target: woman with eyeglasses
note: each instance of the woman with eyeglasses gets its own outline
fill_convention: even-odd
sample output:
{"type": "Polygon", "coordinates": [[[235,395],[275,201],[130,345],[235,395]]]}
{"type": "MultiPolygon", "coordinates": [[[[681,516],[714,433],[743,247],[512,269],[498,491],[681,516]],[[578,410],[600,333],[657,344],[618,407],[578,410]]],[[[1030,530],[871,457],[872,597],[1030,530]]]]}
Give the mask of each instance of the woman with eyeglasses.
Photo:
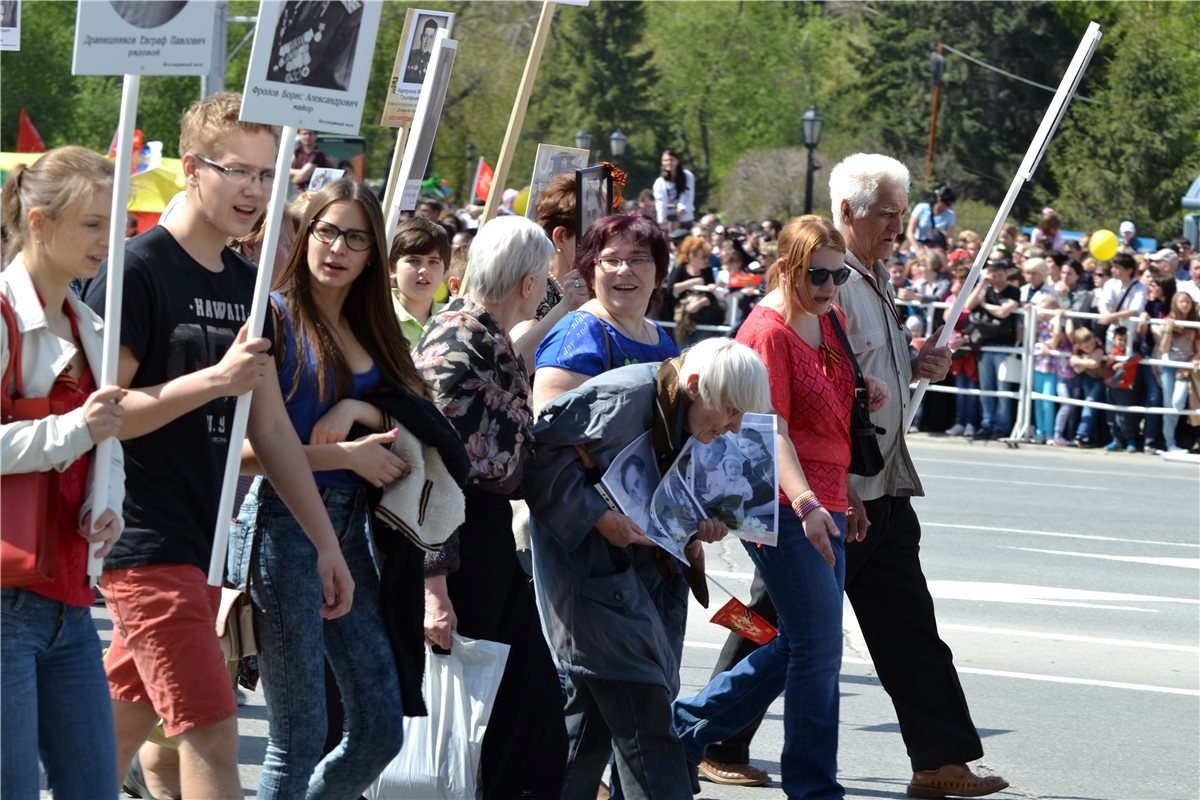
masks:
{"type": "MultiPolygon", "coordinates": [[[[231,534],[231,561],[247,572],[259,644],[258,661],[264,687],[269,731],[258,798],[358,797],[401,749],[404,706],[400,677],[380,608],[380,584],[368,543],[368,489],[389,484],[407,474],[409,466],[389,450],[396,423],[366,399],[388,392],[419,402],[429,394],[413,364],[391,305],[383,218],[376,196],[362,184],[340,179],[311,195],[283,272],[276,278],[266,336],[273,341],[278,380],[260,381],[254,401],[276,404],[295,426],[337,537],[336,546],[310,541],[267,477],[256,477],[231,534]],[[348,614],[328,619],[317,575],[329,561],[343,560],[352,580],[353,602],[348,614]],[[344,732],[334,750],[326,754],[325,662],[329,660],[344,708],[344,732]],[[352,427],[372,432],[351,440],[352,427]]],[[[243,472],[259,474],[263,471],[248,444],[243,450],[243,472]]]]}
{"type": "Polygon", "coordinates": [[[678,350],[661,325],[647,318],[654,293],[665,279],[669,265],[669,247],[665,235],[649,216],[638,213],[603,217],[589,228],[578,244],[574,268],[595,297],[561,319],[537,349],[533,405],[535,414],[551,399],[584,383],[587,379],[617,367],[639,363],[656,362],[678,356],[678,350]]]}
{"type": "MultiPolygon", "coordinates": [[[[830,221],[812,214],[790,220],[779,239],[778,284],[753,310],[736,337],[760,354],[768,369],[772,405],[778,418],[779,536],[777,547],[745,546],[765,583],[779,617],[779,635],[726,672],[717,676],[696,696],[676,701],[673,718],[690,764],[699,764],[708,744],[733,736],[758,719],[782,692],[785,698],[784,743],[781,764],[784,791],[789,798],[831,798],[843,796],[836,778],[838,683],[842,649],[842,594],[845,576],[844,536],[848,504],[847,481],[851,459],[849,426],[856,385],[851,356],[843,342],[844,323],[834,303],[851,270],[844,264],[845,240],[830,221]]],[[[885,384],[867,375],[868,403],[873,412],[888,402],[885,384]]]]}

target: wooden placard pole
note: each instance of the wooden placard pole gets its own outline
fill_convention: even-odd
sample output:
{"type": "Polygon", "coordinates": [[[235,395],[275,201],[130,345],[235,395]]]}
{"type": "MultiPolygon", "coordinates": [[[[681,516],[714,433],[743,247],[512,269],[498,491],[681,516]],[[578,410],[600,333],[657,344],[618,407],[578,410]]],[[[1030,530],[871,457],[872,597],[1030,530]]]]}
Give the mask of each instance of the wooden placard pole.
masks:
{"type": "MultiPolygon", "coordinates": [[[[116,385],[117,379],[122,312],[126,219],[131,178],[133,133],[135,129],[141,76],[127,73],[124,77],[117,137],[114,184],[110,217],[102,365],[98,383],[100,387],[116,385]]],[[[109,490],[111,479],[111,459],[116,440],[110,436],[97,446],[93,462],[93,478],[91,502],[93,524],[109,506],[109,490]]],[[[95,586],[102,572],[103,561],[95,556],[102,545],[91,544],[88,553],[87,572],[91,586],[95,586]]]]}
{"type": "MultiPolygon", "coordinates": [[[[385,195],[382,208],[386,210],[391,208],[395,197],[396,189],[405,146],[411,124],[407,124],[396,128],[397,136],[386,184],[385,195]]],[[[386,246],[391,247],[390,237],[386,246]]]]}
{"type": "Polygon", "coordinates": [[[546,40],[557,3],[545,0],[505,135],[485,207],[480,220],[481,226],[494,217],[499,206],[503,190],[519,137],[546,40]]]}
{"type": "MultiPolygon", "coordinates": [[[[1098,24],[1091,21],[1033,139],[978,253],[972,268],[946,317],[947,323],[942,329],[936,343],[936,347],[945,347],[997,239],[1000,231],[1024,183],[1030,180],[1072,97],[1102,35],[1098,24]]],[[[930,381],[922,377],[914,389],[906,415],[903,430],[909,430],[930,381]]]]}
{"type": "MultiPolygon", "coordinates": [[[[297,127],[283,126],[276,164],[276,175],[266,219],[264,223],[265,235],[257,273],[253,300],[248,321],[248,338],[257,338],[262,335],[269,299],[272,276],[270,265],[274,264],[280,236],[283,211],[287,201],[289,170],[297,136],[297,127]]],[[[242,457],[242,445],[245,439],[253,391],[238,397],[229,436],[229,445],[214,535],[213,546],[208,573],[208,585],[221,586],[223,582],[230,527],[234,512],[233,506],[242,457]]]]}

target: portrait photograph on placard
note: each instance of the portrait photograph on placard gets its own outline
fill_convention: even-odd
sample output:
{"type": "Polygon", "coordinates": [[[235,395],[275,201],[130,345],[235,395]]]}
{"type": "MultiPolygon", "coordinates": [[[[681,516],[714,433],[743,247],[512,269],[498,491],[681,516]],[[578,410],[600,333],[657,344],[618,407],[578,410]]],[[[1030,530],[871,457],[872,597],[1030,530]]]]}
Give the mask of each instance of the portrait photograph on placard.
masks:
{"type": "Polygon", "coordinates": [[[577,241],[581,240],[584,234],[593,223],[611,212],[611,199],[613,195],[613,184],[609,167],[601,165],[576,171],[576,195],[577,241]]]}
{"type": "Polygon", "coordinates": [[[109,0],[112,7],[121,18],[133,26],[144,29],[155,29],[171,21],[187,6],[189,0],[159,0],[155,2],[145,2],[145,0],[109,0]]]}
{"type": "Polygon", "coordinates": [[[242,120],[343,134],[358,134],[383,3],[346,0],[335,2],[310,2],[302,0],[266,0],[262,1],[244,89],[241,116],[242,120]]]}
{"type": "Polygon", "coordinates": [[[691,477],[692,490],[707,514],[724,522],[732,533],[744,540],[774,545],[777,538],[778,522],[778,482],[774,415],[745,414],[739,434],[727,433],[706,444],[697,443],[691,477]]]}
{"type": "Polygon", "coordinates": [[[572,174],[587,167],[588,155],[587,150],[544,143],[540,143],[537,148],[525,216],[530,219],[534,219],[536,215],[536,205],[541,193],[545,190],[553,178],[561,174],[572,174]]]}
{"type": "Polygon", "coordinates": [[[275,28],[267,78],[272,81],[340,91],[347,90],[353,73],[355,49],[363,18],[363,2],[311,2],[307,0],[286,0],[275,28]]]}
{"type": "Polygon", "coordinates": [[[420,99],[400,172],[401,188],[401,210],[414,210],[420,191],[420,185],[429,163],[457,50],[457,42],[448,38],[446,32],[439,30],[433,46],[433,54],[426,80],[426,86],[420,99]],[[409,162],[409,151],[414,156],[409,162]]]}
{"type": "Polygon", "coordinates": [[[20,0],[0,0],[0,51],[16,51],[20,49],[20,0]]]}
{"type": "Polygon", "coordinates": [[[451,35],[454,18],[454,13],[409,8],[398,47],[380,124],[387,127],[399,127],[412,121],[422,86],[432,58],[434,41],[439,30],[444,30],[451,35]]]}
{"type": "Polygon", "coordinates": [[[80,2],[77,7],[73,73],[77,75],[199,75],[207,72],[212,59],[216,4],[199,0],[164,0],[160,2],[136,2],[132,0],[96,0],[92,2],[80,2]]]}
{"type": "Polygon", "coordinates": [[[660,479],[657,468],[651,435],[648,431],[631,442],[613,459],[601,480],[602,486],[624,514],[629,517],[645,532],[650,526],[650,508],[653,496],[660,479]]]}

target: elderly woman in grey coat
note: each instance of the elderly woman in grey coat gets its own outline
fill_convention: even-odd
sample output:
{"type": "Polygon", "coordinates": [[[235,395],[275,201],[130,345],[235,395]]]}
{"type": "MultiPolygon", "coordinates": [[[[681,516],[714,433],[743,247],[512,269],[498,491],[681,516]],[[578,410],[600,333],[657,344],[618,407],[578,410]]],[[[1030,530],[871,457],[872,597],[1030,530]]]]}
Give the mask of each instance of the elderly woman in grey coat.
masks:
{"type": "MultiPolygon", "coordinates": [[[[662,364],[638,364],[607,371],[545,405],[534,428],[535,449],[523,484],[531,510],[534,577],[543,629],[566,679],[566,710],[569,753],[563,799],[593,798],[611,748],[626,797],[691,798],[691,783],[682,748],[672,729],[670,707],[679,687],[679,648],[672,631],[683,627],[663,617],[651,595],[649,570],[654,570],[653,544],[632,518],[610,509],[593,485],[627,444],[650,430],[660,474],[673,463],[690,436],[706,444],[728,431],[738,432],[744,412],[770,411],[767,372],[759,356],[747,347],[727,339],[711,339],[662,364]]],[[[716,520],[704,520],[696,533],[701,541],[715,541],[726,534],[725,526],[716,520]]],[[[685,596],[676,607],[686,615],[685,596]]]]}

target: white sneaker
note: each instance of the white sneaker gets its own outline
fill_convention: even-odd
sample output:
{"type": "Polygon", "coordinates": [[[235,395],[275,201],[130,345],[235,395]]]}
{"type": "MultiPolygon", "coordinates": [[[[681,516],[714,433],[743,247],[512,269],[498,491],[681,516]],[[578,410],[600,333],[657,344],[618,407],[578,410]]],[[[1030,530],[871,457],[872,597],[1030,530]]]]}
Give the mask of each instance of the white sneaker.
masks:
{"type": "Polygon", "coordinates": [[[971,437],[975,434],[976,430],[972,423],[968,423],[963,430],[962,435],[966,437],[971,437]]]}
{"type": "Polygon", "coordinates": [[[949,429],[945,431],[945,434],[951,436],[961,436],[964,432],[964,426],[960,424],[956,424],[949,429]]]}

